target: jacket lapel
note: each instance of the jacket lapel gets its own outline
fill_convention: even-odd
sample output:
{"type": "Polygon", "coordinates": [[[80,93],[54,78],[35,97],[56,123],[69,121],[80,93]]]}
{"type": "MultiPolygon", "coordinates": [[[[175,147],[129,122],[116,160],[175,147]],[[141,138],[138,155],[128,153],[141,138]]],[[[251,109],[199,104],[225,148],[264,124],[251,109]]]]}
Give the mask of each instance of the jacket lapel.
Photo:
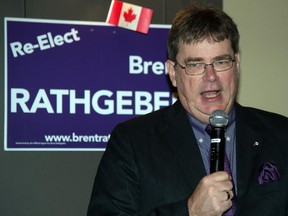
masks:
{"type": "Polygon", "coordinates": [[[192,190],[197,186],[202,177],[206,175],[205,167],[204,166],[199,148],[195,137],[189,121],[187,115],[185,111],[182,107],[178,101],[174,106],[175,107],[173,115],[169,115],[171,120],[168,124],[164,131],[164,136],[168,145],[173,152],[178,163],[180,168],[185,176],[190,185],[192,190]]]}
{"type": "Polygon", "coordinates": [[[237,104],[236,107],[236,150],[237,172],[237,208],[239,212],[244,202],[251,185],[255,172],[256,164],[263,146],[263,139],[258,130],[259,130],[257,126],[257,122],[252,119],[254,118],[248,114],[250,113],[245,112],[244,108],[237,104]]]}

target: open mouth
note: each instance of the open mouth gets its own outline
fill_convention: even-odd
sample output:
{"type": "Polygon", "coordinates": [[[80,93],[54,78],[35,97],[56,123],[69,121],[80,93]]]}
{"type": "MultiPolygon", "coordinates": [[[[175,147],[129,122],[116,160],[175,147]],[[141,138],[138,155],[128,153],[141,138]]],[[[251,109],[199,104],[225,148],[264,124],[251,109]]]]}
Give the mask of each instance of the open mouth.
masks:
{"type": "Polygon", "coordinates": [[[201,93],[202,96],[209,99],[212,98],[214,98],[218,96],[219,94],[220,96],[220,91],[209,91],[201,93]]]}

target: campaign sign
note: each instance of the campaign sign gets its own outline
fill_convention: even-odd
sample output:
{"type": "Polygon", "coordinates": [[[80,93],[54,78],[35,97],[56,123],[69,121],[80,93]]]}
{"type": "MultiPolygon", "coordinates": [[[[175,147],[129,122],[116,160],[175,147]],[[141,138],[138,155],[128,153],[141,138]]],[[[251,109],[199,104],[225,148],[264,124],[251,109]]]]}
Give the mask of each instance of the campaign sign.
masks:
{"type": "Polygon", "coordinates": [[[86,22],[9,18],[5,18],[5,102],[4,149],[8,151],[52,151],[74,151],[78,150],[87,151],[104,150],[109,139],[111,131],[118,123],[165,107],[175,102],[167,74],[165,63],[167,56],[167,37],[169,29],[169,25],[151,25],[148,35],[98,22],[86,22]]]}

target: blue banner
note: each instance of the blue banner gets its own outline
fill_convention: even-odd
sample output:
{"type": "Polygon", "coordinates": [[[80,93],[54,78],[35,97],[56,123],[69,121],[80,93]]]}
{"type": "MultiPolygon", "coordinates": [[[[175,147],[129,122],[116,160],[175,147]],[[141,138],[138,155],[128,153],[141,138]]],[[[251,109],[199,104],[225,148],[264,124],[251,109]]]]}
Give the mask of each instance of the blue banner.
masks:
{"type": "Polygon", "coordinates": [[[78,151],[91,151],[104,150],[109,139],[111,131],[116,124],[136,116],[142,115],[166,106],[171,105],[175,101],[167,75],[165,64],[167,57],[167,37],[170,26],[166,25],[151,25],[148,35],[98,22],[85,22],[29,19],[5,18],[5,102],[4,149],[18,151],[78,151]]]}

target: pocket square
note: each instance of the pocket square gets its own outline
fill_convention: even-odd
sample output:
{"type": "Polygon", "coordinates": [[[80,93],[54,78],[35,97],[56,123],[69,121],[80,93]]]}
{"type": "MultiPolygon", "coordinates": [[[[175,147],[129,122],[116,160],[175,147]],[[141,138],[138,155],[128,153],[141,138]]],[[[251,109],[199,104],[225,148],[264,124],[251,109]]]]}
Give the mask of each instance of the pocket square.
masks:
{"type": "Polygon", "coordinates": [[[258,182],[262,185],[262,184],[272,182],[278,181],[280,179],[280,175],[276,165],[272,163],[268,162],[267,162],[263,164],[259,172],[258,182]]]}

